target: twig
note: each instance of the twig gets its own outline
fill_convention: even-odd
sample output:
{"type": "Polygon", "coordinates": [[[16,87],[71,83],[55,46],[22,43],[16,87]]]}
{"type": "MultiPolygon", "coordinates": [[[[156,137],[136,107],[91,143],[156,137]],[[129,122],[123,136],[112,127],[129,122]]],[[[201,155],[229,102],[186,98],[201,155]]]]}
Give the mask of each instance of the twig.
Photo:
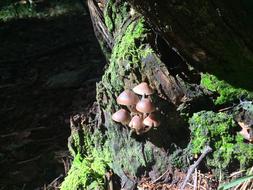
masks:
{"type": "Polygon", "coordinates": [[[206,146],[203,152],[196,162],[192,165],[190,166],[188,171],[187,174],[187,175],[181,187],[180,186],[180,190],[184,190],[185,186],[186,186],[187,182],[189,179],[191,175],[195,169],[200,163],[207,154],[212,151],[212,148],[210,146],[206,146]]]}
{"type": "Polygon", "coordinates": [[[235,190],[239,190],[242,184],[238,184],[234,189],[235,190]]]}
{"type": "Polygon", "coordinates": [[[156,179],[152,181],[152,183],[156,183],[157,182],[161,179],[168,173],[170,169],[168,168],[163,174],[156,179]]]}
{"type": "Polygon", "coordinates": [[[252,183],[249,189],[253,189],[253,183],[252,183]]]}
{"type": "Polygon", "coordinates": [[[198,175],[197,170],[195,167],[195,171],[194,182],[194,190],[198,190],[197,189],[198,175]]]}
{"type": "Polygon", "coordinates": [[[238,175],[243,173],[244,171],[245,173],[245,170],[241,170],[241,171],[234,172],[231,174],[230,174],[229,178],[231,178],[238,175]]]}
{"type": "MultiPolygon", "coordinates": [[[[194,185],[188,182],[187,181],[187,185],[189,185],[189,186],[194,188],[194,185]]],[[[205,190],[207,189],[203,186],[200,186],[198,190],[202,189],[205,190]]]]}
{"type": "Polygon", "coordinates": [[[54,183],[60,179],[64,177],[64,176],[65,175],[61,174],[51,182],[48,186],[49,187],[53,187],[54,183]]]}
{"type": "Polygon", "coordinates": [[[234,106],[230,106],[230,107],[223,108],[218,110],[218,112],[223,112],[231,109],[235,107],[234,106]]]}
{"type": "MultiPolygon", "coordinates": [[[[252,182],[253,182],[252,180],[248,180],[244,182],[241,187],[240,190],[247,190],[248,188],[246,187],[251,186],[252,186],[252,182]]],[[[253,170],[253,166],[250,170],[249,174],[248,172],[249,175],[252,174],[253,170]]],[[[248,189],[253,189],[251,187],[248,189]]]]}
{"type": "Polygon", "coordinates": [[[30,159],[18,162],[17,165],[26,164],[26,163],[34,161],[40,159],[41,155],[41,154],[37,156],[30,159]]]}
{"type": "MultiPolygon", "coordinates": [[[[199,177],[198,181],[197,182],[197,189],[200,189],[201,179],[201,177],[199,177]]],[[[197,171],[197,176],[201,176],[200,175],[200,171],[197,171]]]]}

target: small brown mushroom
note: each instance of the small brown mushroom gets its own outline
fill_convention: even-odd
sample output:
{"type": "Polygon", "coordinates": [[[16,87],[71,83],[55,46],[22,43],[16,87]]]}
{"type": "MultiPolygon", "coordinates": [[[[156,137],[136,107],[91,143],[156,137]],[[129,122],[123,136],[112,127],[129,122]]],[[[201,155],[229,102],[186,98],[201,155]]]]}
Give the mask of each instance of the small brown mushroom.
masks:
{"type": "Polygon", "coordinates": [[[145,82],[143,82],[133,88],[133,90],[136,94],[144,96],[143,97],[144,99],[146,94],[148,96],[153,94],[154,92],[154,90],[145,82]]]}
{"type": "Polygon", "coordinates": [[[129,112],[124,109],[120,109],[120,110],[116,112],[112,115],[112,119],[117,122],[119,122],[125,125],[127,125],[129,122],[131,118],[129,112]]]}
{"type": "Polygon", "coordinates": [[[136,107],[137,111],[141,112],[142,113],[151,113],[155,111],[155,107],[151,100],[147,98],[145,98],[141,99],[137,104],[136,107]]]}
{"type": "Polygon", "coordinates": [[[139,100],[138,96],[135,94],[133,93],[135,92],[128,90],[126,90],[122,92],[117,98],[117,102],[119,105],[123,105],[127,106],[130,111],[133,112],[134,112],[134,107],[135,105],[139,100]]]}
{"type": "Polygon", "coordinates": [[[133,128],[135,130],[137,134],[141,134],[141,130],[142,131],[144,127],[143,120],[140,116],[136,115],[137,116],[134,116],[131,120],[129,124],[129,127],[133,128]]]}
{"type": "Polygon", "coordinates": [[[153,127],[157,127],[161,124],[160,123],[157,119],[155,115],[156,114],[151,113],[153,114],[151,114],[143,120],[143,124],[146,126],[151,127],[149,128],[153,127]]]}

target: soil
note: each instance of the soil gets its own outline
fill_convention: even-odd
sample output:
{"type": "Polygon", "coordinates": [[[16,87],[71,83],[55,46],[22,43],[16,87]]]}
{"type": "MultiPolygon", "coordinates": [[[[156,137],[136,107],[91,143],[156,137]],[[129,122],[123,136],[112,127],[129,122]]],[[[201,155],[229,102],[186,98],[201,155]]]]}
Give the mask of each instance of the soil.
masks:
{"type": "Polygon", "coordinates": [[[44,19],[30,19],[14,20],[4,23],[0,23],[0,39],[1,43],[0,50],[0,129],[0,190],[33,189],[41,189],[42,187],[58,185],[54,183],[54,179],[58,180],[63,179],[71,158],[68,152],[67,145],[67,139],[70,134],[69,123],[69,117],[83,111],[90,106],[95,99],[95,85],[102,75],[105,60],[95,37],[89,15],[83,12],[44,19]]]}

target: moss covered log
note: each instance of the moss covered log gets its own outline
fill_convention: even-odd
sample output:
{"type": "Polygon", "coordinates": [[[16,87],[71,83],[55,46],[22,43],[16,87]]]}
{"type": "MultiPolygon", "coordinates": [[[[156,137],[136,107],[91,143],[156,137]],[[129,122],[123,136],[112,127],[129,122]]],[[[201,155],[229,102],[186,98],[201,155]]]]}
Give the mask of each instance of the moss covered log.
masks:
{"type": "Polygon", "coordinates": [[[154,181],[168,169],[179,168],[185,171],[188,167],[201,152],[205,145],[211,146],[214,150],[204,161],[203,166],[215,174],[221,174],[225,178],[230,172],[249,167],[253,162],[253,146],[239,134],[240,128],[237,122],[243,122],[250,126],[253,124],[252,97],[252,72],[253,58],[250,32],[251,28],[247,26],[243,32],[235,29],[242,25],[230,12],[239,9],[238,15],[243,15],[243,22],[247,23],[246,10],[233,3],[221,3],[214,1],[157,1],[149,0],[142,2],[133,0],[129,1],[109,0],[100,8],[94,0],[88,0],[95,31],[109,62],[101,81],[97,85],[97,92],[96,101],[91,112],[83,119],[74,122],[71,128],[72,133],[69,139],[69,148],[74,158],[73,164],[62,186],[63,190],[74,189],[110,189],[111,181],[117,181],[119,187],[126,189],[135,189],[143,175],[154,181]],[[112,121],[111,117],[120,107],[116,102],[116,98],[123,90],[131,89],[142,81],[147,82],[155,91],[152,100],[158,109],[161,126],[141,135],[134,134],[129,128],[112,121]],[[116,176],[118,180],[112,180],[112,172],[116,176]],[[245,160],[245,154],[249,159],[245,160]],[[217,9],[222,10],[220,14],[217,9]]]}

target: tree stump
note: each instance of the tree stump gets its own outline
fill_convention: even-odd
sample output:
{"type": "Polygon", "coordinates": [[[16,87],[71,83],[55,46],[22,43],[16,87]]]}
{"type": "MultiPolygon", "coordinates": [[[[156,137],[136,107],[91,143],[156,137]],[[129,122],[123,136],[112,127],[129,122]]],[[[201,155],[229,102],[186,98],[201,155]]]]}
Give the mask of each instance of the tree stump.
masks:
{"type": "Polygon", "coordinates": [[[62,189],[101,189],[106,185],[109,190],[112,178],[112,171],[119,181],[118,186],[123,189],[135,189],[141,178],[145,176],[154,181],[166,171],[179,168],[185,171],[194,160],[194,155],[200,154],[205,145],[214,146],[215,142],[219,142],[221,149],[229,145],[229,151],[218,152],[217,147],[207,160],[204,168],[215,172],[222,170],[222,175],[225,179],[226,174],[237,169],[249,167],[253,162],[253,157],[243,166],[241,156],[246,153],[253,156],[253,147],[238,134],[236,119],[239,113],[235,105],[248,101],[250,109],[244,111],[252,113],[253,70],[252,37],[253,25],[249,24],[252,17],[252,10],[246,8],[250,1],[234,2],[226,1],[222,2],[211,0],[206,1],[196,0],[190,2],[186,1],[157,1],[151,0],[143,1],[131,0],[127,1],[115,0],[87,0],[95,32],[108,61],[106,69],[101,81],[97,85],[97,101],[87,115],[73,118],[71,127],[72,131],[69,141],[69,147],[74,159],[72,167],[62,186],[62,189]],[[130,128],[112,121],[112,114],[121,108],[116,101],[117,96],[126,89],[131,89],[143,81],[147,82],[155,91],[152,100],[157,108],[157,112],[161,122],[160,126],[140,135],[131,132],[130,128]],[[218,128],[223,125],[222,134],[213,133],[212,128],[218,128]],[[222,162],[228,155],[227,164],[223,166],[215,165],[214,162],[222,162]],[[222,113],[218,113],[220,109],[230,106],[234,107],[222,113]],[[205,140],[204,135],[212,135],[216,137],[205,140]],[[241,150],[236,152],[236,146],[245,147],[241,150]],[[107,171],[109,176],[104,180],[103,176],[107,171]],[[231,167],[231,163],[239,164],[235,167],[231,167]],[[224,141],[223,137],[227,137],[224,141]]]}

